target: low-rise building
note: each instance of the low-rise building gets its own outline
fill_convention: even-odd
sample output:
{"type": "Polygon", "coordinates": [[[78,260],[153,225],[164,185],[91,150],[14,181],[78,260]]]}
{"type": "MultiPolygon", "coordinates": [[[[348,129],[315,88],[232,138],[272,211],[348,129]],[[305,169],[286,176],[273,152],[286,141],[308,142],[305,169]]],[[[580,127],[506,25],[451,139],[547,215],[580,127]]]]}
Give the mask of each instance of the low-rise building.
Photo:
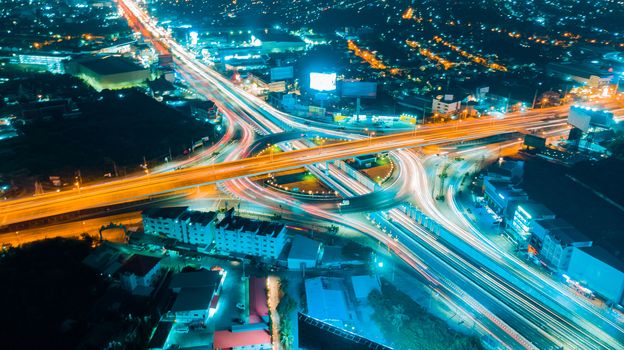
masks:
{"type": "MultiPolygon", "coordinates": [[[[199,322],[205,322],[215,311],[211,312],[212,304],[214,296],[214,289],[209,287],[198,287],[194,288],[184,288],[179,292],[173,305],[170,311],[175,315],[176,322],[186,323],[199,322]]],[[[216,306],[214,308],[216,312],[216,306]]]]}
{"type": "Polygon", "coordinates": [[[616,257],[600,246],[593,245],[586,247],[574,248],[568,267],[568,274],[570,277],[589,289],[594,293],[610,301],[621,304],[624,302],[624,262],[616,257]]]}
{"type": "Polygon", "coordinates": [[[249,330],[236,332],[229,330],[225,330],[215,331],[214,335],[213,350],[272,350],[271,337],[267,330],[260,329],[258,330],[249,330]]]}
{"type": "Polygon", "coordinates": [[[18,61],[20,64],[40,66],[45,67],[48,72],[55,74],[65,74],[65,69],[64,64],[71,59],[71,56],[64,54],[56,54],[52,53],[40,54],[36,54],[18,54],[18,61]]]}
{"type": "Polygon", "coordinates": [[[588,247],[592,245],[592,241],[571,225],[562,219],[547,219],[536,221],[532,227],[532,234],[535,236],[543,236],[541,247],[539,249],[539,254],[548,264],[552,268],[559,271],[566,271],[568,267],[574,247],[588,247]]]}
{"type": "Polygon", "coordinates": [[[124,260],[126,260],[126,255],[124,254],[118,249],[108,242],[105,241],[86,257],[82,262],[85,265],[97,271],[102,275],[110,277],[118,271],[123,265],[124,260]]]}
{"type": "Polygon", "coordinates": [[[301,235],[296,235],[293,239],[287,262],[289,269],[294,270],[308,269],[316,267],[317,262],[321,251],[321,243],[301,235]]]}
{"type": "Polygon", "coordinates": [[[595,88],[607,85],[609,85],[613,79],[614,75],[613,73],[602,69],[598,66],[594,65],[578,63],[553,63],[555,62],[547,64],[546,69],[550,75],[557,76],[565,80],[570,80],[595,88]]]}
{"type": "Polygon", "coordinates": [[[487,170],[487,176],[493,179],[504,180],[509,181],[514,184],[518,184],[522,180],[524,173],[524,161],[520,160],[503,159],[499,159],[499,161],[491,166],[487,170]]]}
{"type": "Polygon", "coordinates": [[[178,241],[203,247],[209,246],[214,240],[215,227],[217,220],[217,214],[214,212],[189,211],[187,207],[169,207],[167,208],[154,208],[146,209],[142,214],[143,225],[145,233],[161,235],[178,240],[178,241]]]}
{"type": "Polygon", "coordinates": [[[352,322],[354,317],[350,314],[345,291],[346,290],[343,278],[329,277],[316,277],[305,280],[305,290],[309,317],[310,316],[320,320],[341,328],[352,322]]]}
{"type": "Polygon", "coordinates": [[[526,247],[531,236],[531,228],[534,221],[545,219],[555,219],[555,214],[551,212],[548,208],[541,204],[533,201],[519,202],[514,213],[513,218],[509,227],[512,233],[512,237],[520,247],[526,247]]]}
{"type": "Polygon", "coordinates": [[[521,189],[514,187],[509,180],[501,180],[486,176],[484,179],[484,201],[489,208],[502,218],[507,220],[512,219],[514,213],[517,207],[518,203],[528,200],[528,194],[521,189]]]}
{"type": "Polygon", "coordinates": [[[197,246],[203,250],[207,250],[214,245],[216,251],[223,254],[231,254],[250,255],[274,259],[278,257],[283,249],[286,242],[286,227],[282,224],[240,217],[236,216],[233,208],[224,214],[222,219],[214,212],[189,211],[187,207],[172,207],[147,209],[142,214],[144,229],[145,233],[165,236],[179,241],[197,246]]]}
{"type": "Polygon", "coordinates": [[[202,323],[209,319],[217,311],[219,297],[222,285],[226,275],[225,271],[221,270],[217,271],[199,270],[198,271],[186,272],[175,274],[172,278],[169,287],[173,292],[177,294],[175,301],[170,311],[175,317],[176,322],[185,323],[190,323],[197,322],[202,323]]]}
{"type": "Polygon", "coordinates": [[[245,255],[259,256],[276,259],[283,249],[286,242],[286,227],[282,224],[245,218],[234,215],[234,209],[232,208],[226,213],[224,218],[217,224],[216,229],[215,249],[220,252],[226,254],[235,253],[245,255]]]}
{"type": "Polygon", "coordinates": [[[355,299],[359,302],[366,301],[370,293],[374,290],[381,291],[380,281],[378,277],[369,275],[360,275],[358,276],[351,276],[351,283],[353,288],[355,299]]]}
{"type": "Polygon", "coordinates": [[[67,66],[69,72],[74,75],[79,76],[95,89],[99,91],[106,89],[121,89],[143,84],[149,77],[149,70],[124,57],[116,56],[89,56],[72,60],[67,66]]]}
{"type": "Polygon", "coordinates": [[[432,112],[447,115],[455,114],[460,109],[461,105],[461,100],[456,98],[451,94],[445,94],[439,95],[434,97],[432,101],[432,112]]]}
{"type": "Polygon", "coordinates": [[[188,207],[169,207],[165,208],[151,208],[147,209],[142,212],[142,220],[145,233],[159,235],[161,235],[178,240],[178,241],[185,242],[185,235],[183,231],[184,227],[178,219],[182,213],[187,211],[188,207]]]}
{"type": "Polygon", "coordinates": [[[134,254],[118,271],[122,287],[130,291],[135,294],[146,295],[150,294],[158,278],[161,276],[160,271],[160,258],[156,257],[134,254]]]}

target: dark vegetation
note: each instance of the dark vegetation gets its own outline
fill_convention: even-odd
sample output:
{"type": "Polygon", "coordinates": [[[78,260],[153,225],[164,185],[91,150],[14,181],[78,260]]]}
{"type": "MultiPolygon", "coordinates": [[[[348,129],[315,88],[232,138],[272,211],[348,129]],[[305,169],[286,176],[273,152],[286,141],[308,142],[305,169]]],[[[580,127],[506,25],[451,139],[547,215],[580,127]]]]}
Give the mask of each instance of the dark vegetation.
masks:
{"type": "Polygon", "coordinates": [[[410,296],[400,291],[382,278],[382,292],[373,290],[368,298],[370,304],[375,310],[373,317],[383,332],[386,339],[392,340],[391,346],[396,349],[462,350],[483,349],[477,337],[467,336],[449,328],[446,322],[432,315],[410,298],[410,296]]]}
{"type": "Polygon", "coordinates": [[[5,322],[0,329],[3,349],[101,349],[110,344],[116,344],[110,349],[137,349],[146,342],[149,332],[148,303],[135,299],[119,288],[112,287],[110,281],[84,265],[80,263],[92,250],[91,241],[56,238],[41,241],[5,251],[0,259],[0,276],[3,286],[0,290],[0,304],[5,322]]]}
{"type": "MultiPolygon", "coordinates": [[[[121,175],[139,170],[144,157],[150,163],[163,162],[171,150],[173,157],[182,155],[185,149],[191,146],[191,142],[213,135],[213,126],[187,117],[182,113],[154,100],[138,90],[106,91],[98,93],[86,86],[78,79],[68,76],[54,76],[47,74],[22,74],[21,78],[10,81],[0,85],[0,96],[13,96],[21,102],[38,95],[51,98],[70,98],[81,111],[77,118],[64,118],[56,116],[48,120],[36,121],[22,125],[15,123],[21,136],[0,142],[0,173],[9,178],[18,178],[25,181],[28,186],[32,185],[33,178],[45,179],[49,176],[59,176],[70,181],[79,169],[84,181],[101,178],[106,173],[121,175]]],[[[20,118],[20,109],[15,106],[4,106],[5,110],[13,108],[13,114],[20,118]]]]}

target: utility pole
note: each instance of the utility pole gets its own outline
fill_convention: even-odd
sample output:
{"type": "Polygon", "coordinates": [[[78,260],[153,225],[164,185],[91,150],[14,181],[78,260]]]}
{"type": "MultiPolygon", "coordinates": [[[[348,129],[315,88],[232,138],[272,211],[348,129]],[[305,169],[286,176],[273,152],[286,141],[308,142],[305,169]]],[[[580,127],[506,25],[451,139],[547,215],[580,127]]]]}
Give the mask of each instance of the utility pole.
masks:
{"type": "Polygon", "coordinates": [[[115,161],[113,161],[113,165],[115,176],[115,177],[119,177],[119,174],[117,166],[115,161]]]}
{"type": "Polygon", "coordinates": [[[536,101],[537,101],[538,89],[536,89],[535,92],[533,101],[532,105],[532,109],[535,109],[536,101]]]}
{"type": "Polygon", "coordinates": [[[35,181],[35,195],[40,195],[44,193],[43,187],[39,181],[35,181]]]}

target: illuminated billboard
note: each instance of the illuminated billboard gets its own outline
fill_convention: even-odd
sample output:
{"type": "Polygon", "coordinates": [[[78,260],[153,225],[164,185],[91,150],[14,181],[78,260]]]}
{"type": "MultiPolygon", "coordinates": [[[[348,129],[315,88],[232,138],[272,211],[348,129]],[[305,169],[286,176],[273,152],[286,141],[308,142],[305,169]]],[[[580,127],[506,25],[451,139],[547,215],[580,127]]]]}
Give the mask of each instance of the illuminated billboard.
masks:
{"type": "Polygon", "coordinates": [[[318,91],[332,91],[336,90],[336,73],[321,73],[311,72],[310,75],[310,89],[318,91]]]}
{"type": "Polygon", "coordinates": [[[371,82],[352,81],[346,80],[342,82],[341,95],[344,97],[351,97],[372,98],[376,98],[377,88],[377,83],[371,82]]]}

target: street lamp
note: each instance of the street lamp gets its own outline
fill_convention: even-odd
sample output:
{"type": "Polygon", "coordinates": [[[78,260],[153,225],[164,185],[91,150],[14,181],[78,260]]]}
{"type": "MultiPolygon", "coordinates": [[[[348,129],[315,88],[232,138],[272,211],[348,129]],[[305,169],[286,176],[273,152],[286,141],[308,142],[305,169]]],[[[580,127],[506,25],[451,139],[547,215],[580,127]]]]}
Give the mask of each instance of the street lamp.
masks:
{"type": "Polygon", "coordinates": [[[417,124],[417,120],[415,120],[413,131],[413,136],[415,136],[418,129],[419,129],[419,125],[417,124]]]}
{"type": "Polygon", "coordinates": [[[270,161],[273,161],[273,147],[269,142],[267,145],[268,147],[270,159],[270,161]]]}
{"type": "Polygon", "coordinates": [[[369,147],[372,143],[372,137],[375,136],[375,131],[370,131],[372,132],[368,133],[369,147]]]}

